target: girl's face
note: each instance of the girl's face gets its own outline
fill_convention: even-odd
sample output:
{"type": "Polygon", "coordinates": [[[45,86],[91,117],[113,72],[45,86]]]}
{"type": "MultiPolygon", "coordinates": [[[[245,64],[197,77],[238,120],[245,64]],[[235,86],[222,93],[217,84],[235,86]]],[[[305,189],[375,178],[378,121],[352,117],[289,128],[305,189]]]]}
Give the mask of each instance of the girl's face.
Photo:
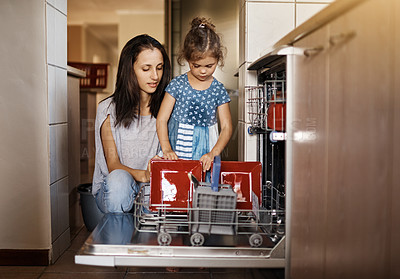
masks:
{"type": "Polygon", "coordinates": [[[163,73],[163,58],[162,54],[159,49],[153,48],[155,49],[146,49],[139,53],[138,57],[134,63],[133,68],[136,75],[139,87],[142,93],[150,94],[154,93],[162,77],[163,73]]]}
{"type": "Polygon", "coordinates": [[[190,61],[189,64],[190,70],[193,76],[200,81],[207,81],[212,78],[212,76],[217,66],[218,62],[216,58],[210,55],[205,55],[204,58],[194,61],[190,61]]]}

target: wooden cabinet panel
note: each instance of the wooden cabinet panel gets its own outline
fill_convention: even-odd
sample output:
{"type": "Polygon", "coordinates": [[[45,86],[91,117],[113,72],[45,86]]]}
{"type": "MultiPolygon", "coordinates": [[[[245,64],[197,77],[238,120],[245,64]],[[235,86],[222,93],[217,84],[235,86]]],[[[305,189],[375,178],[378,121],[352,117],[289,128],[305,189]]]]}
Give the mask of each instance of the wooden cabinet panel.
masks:
{"type": "Polygon", "coordinates": [[[392,223],[390,230],[391,235],[390,246],[390,278],[400,278],[400,264],[399,266],[400,258],[400,204],[399,200],[400,194],[400,171],[400,112],[400,51],[400,1],[396,0],[391,0],[394,2],[394,6],[393,10],[395,15],[394,40],[395,45],[393,50],[394,62],[394,70],[393,74],[394,86],[395,87],[392,95],[393,105],[393,121],[394,119],[393,128],[393,162],[392,175],[391,218],[392,223]]]}
{"type": "Polygon", "coordinates": [[[293,78],[294,94],[290,97],[294,109],[292,123],[292,158],[293,167],[292,174],[292,196],[291,227],[292,235],[290,253],[291,277],[296,278],[308,278],[312,274],[323,279],[325,230],[326,224],[326,178],[328,173],[326,149],[327,113],[327,92],[325,82],[327,78],[327,68],[326,50],[321,48],[326,41],[328,33],[326,28],[323,28],[297,43],[294,47],[303,48],[307,56],[294,56],[294,69],[295,73],[293,78]]]}
{"type": "Polygon", "coordinates": [[[330,278],[388,278],[385,262],[388,260],[384,243],[388,240],[387,233],[390,229],[390,207],[388,203],[391,194],[390,183],[391,163],[389,159],[392,151],[392,112],[390,108],[392,89],[392,54],[390,50],[392,41],[390,5],[382,5],[380,1],[371,0],[364,3],[334,21],[330,25],[329,72],[328,89],[329,93],[328,164],[327,218],[326,271],[330,278]]]}
{"type": "Polygon", "coordinates": [[[289,255],[289,278],[398,278],[400,274],[398,263],[400,259],[400,190],[398,186],[400,179],[400,61],[400,2],[396,0],[385,1],[370,0],[364,2],[297,42],[294,46],[308,49],[323,46],[323,50],[319,52],[310,52],[308,57],[294,57],[294,84],[292,116],[293,134],[289,134],[288,143],[292,149],[291,168],[292,194],[289,255]]]}

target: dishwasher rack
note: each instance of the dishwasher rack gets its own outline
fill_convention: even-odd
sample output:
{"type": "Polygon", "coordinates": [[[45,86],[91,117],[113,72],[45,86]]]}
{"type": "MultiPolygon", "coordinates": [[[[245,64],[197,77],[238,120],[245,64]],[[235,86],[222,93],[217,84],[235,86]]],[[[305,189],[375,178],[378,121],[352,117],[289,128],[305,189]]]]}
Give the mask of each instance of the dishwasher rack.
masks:
{"type": "Polygon", "coordinates": [[[274,73],[268,75],[262,85],[245,87],[247,101],[249,120],[251,124],[251,132],[258,134],[270,132],[277,138],[274,140],[284,140],[284,134],[286,123],[286,77],[285,73],[274,72],[274,73]]]}
{"type": "MultiPolygon", "coordinates": [[[[268,243],[277,243],[284,235],[284,226],[285,212],[282,206],[282,201],[284,204],[284,195],[270,185],[265,185],[263,192],[267,195],[263,199],[264,206],[259,207],[255,205],[253,209],[207,208],[201,208],[191,207],[189,203],[187,208],[174,208],[167,204],[152,205],[148,203],[149,199],[146,193],[149,193],[150,184],[144,184],[139,193],[136,200],[134,213],[136,229],[138,233],[152,233],[157,235],[157,241],[160,246],[169,246],[176,235],[186,235],[190,237],[190,246],[198,246],[207,245],[207,237],[214,235],[228,235],[234,238],[243,238],[248,240],[247,247],[260,247],[263,242],[268,243]],[[194,217],[200,214],[209,216],[209,218],[198,219],[194,217]],[[196,229],[197,227],[209,228],[200,232],[196,229]],[[156,208],[156,211],[149,211],[149,208],[156,208]]],[[[207,187],[204,183],[199,182],[199,191],[207,187]]],[[[229,185],[221,185],[222,190],[229,185]]]]}

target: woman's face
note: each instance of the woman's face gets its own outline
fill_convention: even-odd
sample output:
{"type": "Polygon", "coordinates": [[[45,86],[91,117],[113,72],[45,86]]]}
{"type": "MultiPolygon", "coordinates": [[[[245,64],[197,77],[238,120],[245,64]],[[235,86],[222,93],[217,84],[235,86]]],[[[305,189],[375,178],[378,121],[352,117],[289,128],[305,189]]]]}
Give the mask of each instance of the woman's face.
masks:
{"type": "Polygon", "coordinates": [[[141,93],[145,93],[150,94],[154,93],[162,77],[163,73],[163,58],[162,54],[159,49],[153,48],[155,49],[146,49],[139,53],[137,59],[134,63],[133,68],[136,75],[139,86],[141,93]]]}

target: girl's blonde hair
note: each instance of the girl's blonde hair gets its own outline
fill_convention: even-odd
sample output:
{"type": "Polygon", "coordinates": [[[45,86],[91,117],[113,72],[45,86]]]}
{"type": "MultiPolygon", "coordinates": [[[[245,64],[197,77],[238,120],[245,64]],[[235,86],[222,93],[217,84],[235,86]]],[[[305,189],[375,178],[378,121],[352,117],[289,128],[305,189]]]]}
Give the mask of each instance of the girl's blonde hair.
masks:
{"type": "Polygon", "coordinates": [[[182,46],[177,60],[180,65],[184,65],[184,60],[189,61],[196,61],[203,58],[206,53],[210,52],[213,57],[217,59],[218,63],[221,67],[224,65],[224,58],[226,50],[224,46],[222,46],[221,41],[220,35],[216,34],[215,26],[210,20],[203,17],[197,17],[192,20],[191,25],[191,30],[187,34],[185,38],[183,46],[182,46]]]}

